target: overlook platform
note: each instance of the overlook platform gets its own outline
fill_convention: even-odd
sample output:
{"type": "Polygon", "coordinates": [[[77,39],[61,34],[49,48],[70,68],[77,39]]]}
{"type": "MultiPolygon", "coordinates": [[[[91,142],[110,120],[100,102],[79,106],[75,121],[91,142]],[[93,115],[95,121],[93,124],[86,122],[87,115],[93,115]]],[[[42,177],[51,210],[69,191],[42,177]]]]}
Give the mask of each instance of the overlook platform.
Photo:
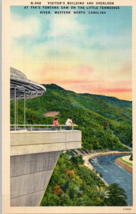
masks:
{"type": "Polygon", "coordinates": [[[10,140],[11,138],[10,145],[10,152],[11,156],[16,155],[20,155],[29,154],[46,152],[57,151],[73,149],[82,147],[81,146],[81,131],[77,130],[52,130],[48,131],[11,131],[10,134],[10,140]]]}

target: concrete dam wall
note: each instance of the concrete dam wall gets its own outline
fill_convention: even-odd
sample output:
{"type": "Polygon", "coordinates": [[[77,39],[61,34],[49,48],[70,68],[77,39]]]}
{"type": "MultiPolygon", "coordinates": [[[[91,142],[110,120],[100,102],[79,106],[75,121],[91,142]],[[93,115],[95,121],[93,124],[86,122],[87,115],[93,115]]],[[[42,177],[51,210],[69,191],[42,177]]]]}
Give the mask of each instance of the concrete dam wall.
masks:
{"type": "Polygon", "coordinates": [[[52,152],[32,154],[15,156],[11,156],[11,165],[10,178],[11,202],[11,206],[38,206],[40,202],[51,175],[60,152],[58,151],[56,152],[52,152]]]}
{"type": "Polygon", "coordinates": [[[59,156],[61,150],[73,149],[81,147],[81,131],[77,130],[70,130],[68,131],[62,130],[60,131],[11,131],[10,136],[11,141],[10,144],[10,154],[11,152],[10,161],[10,202],[11,206],[39,206],[41,200],[45,190],[47,186],[56,163],[59,156]]]}

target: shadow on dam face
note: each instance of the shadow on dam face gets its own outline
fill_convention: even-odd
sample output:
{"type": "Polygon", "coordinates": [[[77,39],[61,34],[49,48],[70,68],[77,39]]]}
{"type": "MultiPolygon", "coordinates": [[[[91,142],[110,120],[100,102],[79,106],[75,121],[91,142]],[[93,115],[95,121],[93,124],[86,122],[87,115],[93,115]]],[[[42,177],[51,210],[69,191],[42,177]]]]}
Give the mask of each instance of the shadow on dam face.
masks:
{"type": "Polygon", "coordinates": [[[48,152],[33,154],[21,155],[15,156],[11,156],[10,163],[11,161],[10,174],[10,182],[11,202],[11,206],[38,206],[43,195],[55,165],[59,156],[60,151],[56,151],[54,152],[48,152]]]}

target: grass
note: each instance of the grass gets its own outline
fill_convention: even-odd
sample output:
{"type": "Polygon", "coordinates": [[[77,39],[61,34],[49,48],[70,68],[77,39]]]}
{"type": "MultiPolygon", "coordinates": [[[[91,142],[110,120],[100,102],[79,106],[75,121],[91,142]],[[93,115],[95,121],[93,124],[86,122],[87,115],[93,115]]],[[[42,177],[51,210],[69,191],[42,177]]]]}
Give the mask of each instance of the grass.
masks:
{"type": "Polygon", "coordinates": [[[123,157],[119,157],[120,160],[126,164],[132,167],[132,163],[126,161],[121,158],[123,157]]]}

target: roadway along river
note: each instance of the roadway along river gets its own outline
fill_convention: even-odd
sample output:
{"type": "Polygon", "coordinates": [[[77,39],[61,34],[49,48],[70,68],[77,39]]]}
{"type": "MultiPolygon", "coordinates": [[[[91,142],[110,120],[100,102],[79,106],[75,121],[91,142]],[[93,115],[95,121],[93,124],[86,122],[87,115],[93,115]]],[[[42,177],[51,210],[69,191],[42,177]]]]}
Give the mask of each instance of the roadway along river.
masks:
{"type": "Polygon", "coordinates": [[[127,197],[127,201],[129,205],[131,205],[133,204],[132,193],[132,174],[122,168],[113,161],[121,155],[110,155],[108,156],[103,156],[95,158],[93,158],[89,159],[89,161],[95,169],[96,171],[97,169],[98,173],[102,173],[103,179],[109,184],[114,183],[118,183],[120,187],[124,189],[126,193],[127,197]]]}

